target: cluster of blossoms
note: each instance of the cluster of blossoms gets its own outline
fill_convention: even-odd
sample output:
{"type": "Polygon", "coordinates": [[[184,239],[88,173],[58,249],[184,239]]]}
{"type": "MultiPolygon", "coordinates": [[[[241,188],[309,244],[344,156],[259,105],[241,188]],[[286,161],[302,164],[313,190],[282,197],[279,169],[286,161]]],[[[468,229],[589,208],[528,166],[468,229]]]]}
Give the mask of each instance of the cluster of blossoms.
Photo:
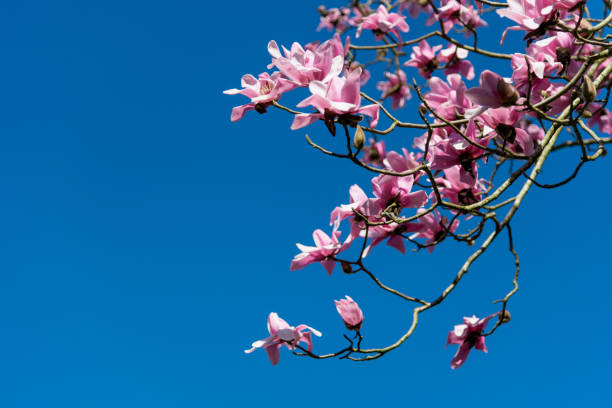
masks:
{"type": "MultiPolygon", "coordinates": [[[[334,137],[339,126],[355,149],[341,154],[331,153],[310,141],[312,145],[329,154],[348,159],[377,174],[371,180],[371,194],[356,184],[349,188],[349,203],[337,206],[330,214],[331,236],[318,228],[313,234],[314,246],[297,244],[299,252],[289,264],[292,271],[319,262],[330,276],[339,262],[344,273],[366,272],[384,289],[396,294],[400,293],[381,284],[365,266],[363,261],[381,242],[405,254],[408,244],[431,251],[448,237],[472,245],[482,232],[488,219],[497,223],[491,238],[507,227],[523,197],[500,223],[492,209],[485,206],[497,198],[523,173],[530,188],[532,179],[524,173],[532,166],[541,166],[558,136],[557,130],[567,126],[575,140],[567,146],[581,146],[583,154],[579,167],[603,154],[603,142],[591,129],[610,135],[612,131],[612,114],[605,108],[611,86],[612,54],[602,37],[592,38],[594,31],[583,17],[584,0],[508,0],[506,4],[492,3],[499,18],[516,23],[501,34],[502,44],[509,31],[523,31],[524,53],[502,54],[478,49],[476,31],[488,25],[482,17],[486,11],[481,1],[459,0],[424,1],[404,0],[391,6],[384,3],[371,10],[369,3],[352,2],[348,7],[327,9],[321,5],[319,29],[336,30],[332,39],[303,46],[294,42],[289,50],[271,41],[267,49],[272,58],[268,68],[278,71],[242,77],[242,89],[226,90],[227,94],[243,94],[251,101],[232,110],[231,121],[240,120],[248,110],[264,113],[272,105],[293,114],[292,130],[322,122],[334,137]],[[488,69],[480,71],[477,85],[468,85],[476,76],[469,52],[504,60],[512,75],[506,78],[488,69]],[[380,137],[400,127],[422,129],[409,147],[391,151],[380,137]],[[425,124],[413,124],[396,119],[383,105],[390,98],[393,111],[405,108],[415,92],[421,102],[417,112],[425,124]],[[410,41],[401,39],[410,30],[406,16],[424,16],[428,26],[440,26],[438,31],[410,41]],[[387,67],[376,87],[381,92],[379,100],[364,96],[362,89],[371,75],[364,67],[383,62],[387,67]],[[495,193],[493,179],[498,167],[513,160],[523,164],[495,193]],[[282,106],[278,101],[284,93],[305,88],[310,94],[295,106],[312,111],[298,111],[282,106]],[[339,37],[354,27],[358,39],[367,30],[381,46],[361,47],[339,37]],[[591,135],[599,153],[589,156],[578,129],[580,125],[591,135]],[[363,64],[355,62],[355,51],[376,49],[376,59],[363,64]],[[449,36],[453,30],[473,37],[473,45],[467,46],[449,36]],[[360,255],[356,262],[341,258],[355,245],[360,255]],[[383,115],[392,122],[386,130],[377,129],[383,115]],[[423,78],[423,86],[408,80],[409,72],[423,78]],[[486,170],[491,161],[496,161],[495,171],[486,170]],[[345,237],[339,228],[348,223],[345,237]],[[366,145],[365,131],[373,134],[366,145]],[[434,36],[442,43],[434,44],[434,36]]],[[[312,356],[312,335],[321,333],[303,324],[293,328],[273,312],[268,319],[269,338],[255,342],[251,351],[263,346],[274,365],[278,362],[280,347],[297,348],[312,356]]],[[[505,307],[512,292],[503,300],[503,311],[482,319],[468,318],[449,333],[447,343],[460,345],[450,367],[461,367],[472,347],[486,352],[484,328],[494,316],[500,317],[496,327],[510,319],[505,307]]],[[[328,357],[365,353],[364,360],[384,355],[389,349],[360,350],[363,312],[349,296],[335,304],[348,329],[356,330],[360,342],[328,357]]],[[[419,313],[443,301],[465,273],[463,269],[441,297],[431,302],[400,294],[405,299],[420,304],[419,313]]]]}

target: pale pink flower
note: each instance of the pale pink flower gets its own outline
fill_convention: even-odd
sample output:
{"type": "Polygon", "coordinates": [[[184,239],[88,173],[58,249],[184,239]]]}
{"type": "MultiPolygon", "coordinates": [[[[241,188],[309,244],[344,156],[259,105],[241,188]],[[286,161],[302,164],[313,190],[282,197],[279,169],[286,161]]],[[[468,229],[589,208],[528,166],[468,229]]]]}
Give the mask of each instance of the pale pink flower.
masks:
{"type": "Polygon", "coordinates": [[[470,121],[464,132],[465,138],[453,131],[449,134],[447,138],[436,143],[431,150],[432,156],[430,167],[435,170],[443,170],[460,164],[464,170],[471,171],[476,164],[476,160],[482,156],[485,151],[477,146],[469,142],[468,139],[481,146],[486,147],[489,143],[490,137],[478,138],[474,121],[470,121]]]}
{"type": "MultiPolygon", "coordinates": [[[[459,220],[454,220],[449,226],[449,222],[446,217],[440,215],[439,211],[437,209],[419,218],[414,224],[412,230],[417,232],[410,236],[411,239],[426,239],[425,245],[429,245],[427,249],[429,253],[433,252],[435,245],[432,245],[443,239],[449,232],[452,233],[459,227],[459,220]]],[[[419,209],[416,213],[420,213],[426,210],[419,209]]]]}
{"type": "Polygon", "coordinates": [[[439,189],[441,195],[452,203],[462,205],[468,205],[473,204],[481,200],[482,195],[484,188],[483,182],[479,180],[476,172],[477,168],[470,171],[464,170],[462,166],[458,165],[444,170],[444,177],[436,179],[439,189]]]}
{"type": "Polygon", "coordinates": [[[321,338],[321,333],[315,329],[303,324],[293,327],[289,325],[286,321],[279,317],[277,313],[271,312],[268,317],[267,325],[270,336],[265,339],[259,340],[252,343],[252,348],[244,351],[249,354],[258,348],[264,348],[268,355],[270,362],[274,365],[278,364],[280,357],[280,349],[284,344],[288,349],[293,350],[302,342],[306,343],[308,351],[312,351],[312,333],[321,338]]]}
{"type": "Polygon", "coordinates": [[[378,82],[377,89],[383,92],[381,99],[385,99],[391,96],[392,102],[392,108],[395,109],[403,108],[405,105],[405,101],[411,99],[411,94],[410,89],[407,84],[407,79],[405,74],[402,70],[398,70],[396,74],[385,72],[385,76],[388,80],[378,82]]]}
{"type": "Polygon", "coordinates": [[[312,106],[317,109],[319,113],[307,114],[296,114],[290,129],[298,129],[307,126],[319,119],[324,119],[332,134],[335,134],[335,127],[334,122],[337,116],[341,118],[344,115],[349,115],[352,122],[354,115],[363,114],[371,117],[370,127],[375,127],[378,121],[379,110],[380,108],[378,104],[373,104],[365,106],[361,106],[360,84],[361,68],[358,67],[342,77],[335,77],[327,84],[320,81],[313,81],[308,85],[312,95],[299,103],[298,107],[312,106]]]}
{"type": "Polygon", "coordinates": [[[356,184],[353,184],[349,190],[350,200],[350,204],[342,204],[338,207],[333,210],[330,216],[330,224],[331,226],[334,222],[338,222],[355,215],[355,210],[360,210],[360,208],[366,201],[367,203],[368,198],[364,191],[356,184]]]}
{"type": "Polygon", "coordinates": [[[472,107],[470,100],[466,96],[466,87],[460,75],[456,74],[451,74],[446,76],[447,82],[437,77],[432,77],[429,81],[430,92],[427,92],[424,97],[430,107],[440,116],[448,120],[454,120],[466,113],[466,110],[472,107]]]}
{"type": "MultiPolygon", "coordinates": [[[[472,5],[467,6],[455,0],[441,0],[441,6],[437,8],[438,13],[432,13],[426,22],[426,25],[431,25],[437,21],[441,21],[444,32],[448,32],[454,25],[459,23],[464,26],[474,29],[483,26],[487,26],[486,22],[480,18],[477,10],[472,5]]],[[[466,28],[465,33],[466,36],[471,34],[470,30],[466,28]]]]}
{"type": "Polygon", "coordinates": [[[362,311],[356,302],[352,298],[345,294],[345,299],[337,300],[334,301],[337,310],[344,322],[347,329],[352,330],[359,331],[364,319],[362,311]]]}
{"type": "Polygon", "coordinates": [[[602,133],[605,133],[612,136],[612,114],[609,110],[605,109],[601,109],[601,105],[593,105],[592,109],[595,113],[592,117],[588,122],[588,125],[591,127],[597,126],[599,131],[602,133]]]}
{"type": "Polygon", "coordinates": [[[466,97],[476,104],[486,108],[496,108],[504,106],[512,106],[517,102],[520,96],[517,90],[503,78],[497,74],[488,70],[481,72],[480,81],[480,87],[471,88],[464,92],[466,97]]]}
{"type": "Polygon", "coordinates": [[[469,80],[473,79],[475,75],[472,63],[467,59],[469,52],[463,48],[459,48],[455,45],[451,44],[448,48],[441,50],[437,58],[440,63],[445,63],[444,74],[447,75],[459,73],[469,80]]]}
{"type": "Polygon", "coordinates": [[[442,45],[437,45],[431,48],[426,40],[421,40],[418,45],[412,48],[413,52],[411,53],[410,58],[404,65],[413,67],[418,69],[419,74],[427,79],[431,77],[432,73],[438,68],[439,62],[435,55],[442,47],[442,45]]]}
{"type": "Polygon", "coordinates": [[[279,47],[275,41],[270,41],[268,45],[268,50],[272,58],[272,62],[268,66],[269,69],[274,66],[284,75],[299,86],[305,87],[312,81],[320,81],[327,84],[332,78],[336,77],[342,72],[344,65],[344,61],[349,45],[349,38],[343,46],[343,42],[336,33],[333,38],[320,44],[316,43],[309,44],[303,47],[297,42],[293,43],[289,51],[283,47],[284,57],[279,47]]]}
{"type": "Polygon", "coordinates": [[[364,154],[362,159],[364,163],[375,165],[379,165],[385,160],[386,156],[386,149],[384,140],[377,141],[371,137],[369,140],[369,145],[365,146],[363,149],[364,154]]]}
{"type": "Polygon", "coordinates": [[[349,235],[344,243],[340,243],[339,239],[341,232],[337,230],[339,226],[339,219],[334,224],[331,237],[321,230],[318,229],[313,232],[313,239],[315,243],[316,247],[307,246],[297,243],[296,245],[301,252],[294,257],[290,265],[290,270],[292,271],[301,269],[310,264],[318,262],[322,265],[329,275],[331,275],[336,264],[334,256],[348,248],[350,245],[353,237],[349,235]]]}
{"type": "Polygon", "coordinates": [[[264,113],[269,105],[280,98],[283,93],[296,88],[295,84],[281,77],[281,73],[277,72],[270,75],[264,72],[256,78],[252,75],[248,74],[243,76],[241,80],[242,89],[231,89],[223,91],[224,94],[234,95],[241,94],[251,99],[251,103],[232,108],[231,121],[235,122],[241,119],[247,111],[256,110],[260,113],[264,113]]]}
{"type": "Polygon", "coordinates": [[[405,16],[394,12],[389,13],[385,6],[381,4],[375,12],[363,18],[363,19],[357,30],[356,37],[359,38],[363,29],[369,29],[373,31],[377,40],[381,40],[385,35],[387,33],[393,33],[401,44],[401,37],[399,31],[405,32],[409,32],[409,27],[405,20],[405,16]]]}
{"type": "Polygon", "coordinates": [[[518,26],[513,26],[506,29],[502,35],[502,44],[508,31],[509,30],[522,30],[527,31],[525,38],[527,38],[544,34],[547,28],[547,24],[559,16],[555,11],[568,11],[583,0],[508,0],[508,8],[498,8],[496,11],[499,16],[508,18],[519,24],[518,26]]]}
{"type": "Polygon", "coordinates": [[[335,30],[340,33],[342,33],[348,28],[352,25],[350,17],[351,9],[346,7],[340,9],[336,8],[327,9],[323,6],[320,6],[318,10],[321,15],[320,22],[319,26],[317,27],[317,31],[321,31],[324,27],[329,31],[333,31],[335,30]]]}
{"type": "Polygon", "coordinates": [[[456,344],[460,345],[457,352],[451,361],[451,368],[455,369],[464,364],[472,348],[488,353],[485,343],[485,338],[482,333],[491,318],[498,316],[497,312],[485,318],[480,319],[475,316],[463,318],[464,323],[459,325],[455,325],[453,330],[449,332],[446,345],[452,344],[456,344]]]}
{"type": "Polygon", "coordinates": [[[430,4],[422,4],[425,3],[421,0],[401,0],[401,1],[398,7],[398,11],[401,12],[408,9],[408,12],[412,18],[417,18],[420,13],[430,13],[433,11],[430,4]]]}

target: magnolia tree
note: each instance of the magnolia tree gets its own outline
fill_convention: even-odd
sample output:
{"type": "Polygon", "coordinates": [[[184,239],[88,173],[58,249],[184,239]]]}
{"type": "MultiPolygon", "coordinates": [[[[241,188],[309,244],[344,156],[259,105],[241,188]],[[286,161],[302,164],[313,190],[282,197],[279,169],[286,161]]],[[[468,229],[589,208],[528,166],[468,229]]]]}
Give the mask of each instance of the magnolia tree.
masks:
{"type": "Polygon", "coordinates": [[[403,344],[412,336],[423,313],[441,304],[454,291],[471,266],[501,234],[507,234],[514,272],[511,290],[500,299],[488,317],[466,317],[448,333],[447,343],[460,346],[451,362],[452,369],[462,366],[472,348],[487,352],[484,339],[509,320],[508,302],[518,289],[519,257],[513,246],[511,222],[531,187],[556,188],[574,180],[584,164],[604,156],[612,131],[612,114],[606,109],[612,85],[612,34],[607,34],[612,25],[610,0],[509,0],[505,3],[483,0],[387,0],[378,1],[352,1],[341,8],[319,7],[321,29],[335,32],[330,40],[302,45],[294,42],[288,50],[271,40],[267,46],[271,61],[264,74],[242,76],[242,89],[229,89],[226,94],[243,94],[250,102],[232,109],[231,121],[239,121],[249,110],[262,114],[272,107],[293,115],[291,130],[313,127],[312,131],[346,139],[345,148],[335,152],[305,136],[308,143],[323,154],[345,160],[373,173],[371,191],[354,184],[349,190],[350,203],[337,206],[330,215],[331,235],[319,229],[313,232],[314,246],[297,244],[299,251],[289,266],[294,271],[318,262],[331,275],[337,265],[346,274],[364,273],[381,289],[414,305],[411,323],[404,334],[390,345],[366,348],[360,331],[364,313],[350,296],[335,303],[347,329],[355,331],[343,349],[325,355],[313,352],[313,337],[322,333],[306,325],[291,326],[275,313],[268,314],[268,337],[254,342],[247,353],[263,347],[273,365],[278,363],[283,345],[298,355],[321,359],[338,357],[358,361],[377,359],[403,344]],[[428,299],[399,291],[381,282],[366,261],[383,241],[403,254],[407,247],[431,252],[446,240],[474,247],[474,251],[464,262],[453,279],[436,298],[428,299]],[[488,21],[506,25],[499,39],[503,45],[506,35],[522,37],[520,48],[509,54],[483,49],[477,40],[488,21]],[[561,149],[576,149],[580,156],[558,180],[538,181],[538,176],[548,158],[561,149]],[[503,77],[490,69],[477,70],[470,58],[477,53],[479,61],[498,60],[512,69],[512,77],[503,77]],[[409,132],[409,143],[399,151],[387,151],[384,138],[392,132],[409,132]],[[279,102],[283,94],[301,90],[306,97],[293,108],[279,102]],[[424,35],[409,39],[409,17],[432,29],[424,35]],[[383,77],[366,93],[375,66],[382,66],[383,77]],[[413,113],[402,109],[410,97],[417,97],[421,105],[413,113]],[[348,35],[358,39],[370,31],[373,44],[357,45],[348,35]],[[356,247],[356,258],[347,256],[347,248],[356,247]],[[479,86],[468,86],[465,82],[478,77],[479,86]],[[603,9],[603,14],[594,16],[593,9],[603,9]],[[418,119],[406,122],[406,113],[418,119]]]}

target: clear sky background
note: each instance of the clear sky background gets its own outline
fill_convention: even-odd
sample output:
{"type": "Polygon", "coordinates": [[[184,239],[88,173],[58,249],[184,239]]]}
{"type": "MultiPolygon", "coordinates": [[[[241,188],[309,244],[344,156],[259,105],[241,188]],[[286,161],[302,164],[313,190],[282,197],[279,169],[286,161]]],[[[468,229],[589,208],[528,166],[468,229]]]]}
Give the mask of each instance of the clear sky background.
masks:
{"type": "MultiPolygon", "coordinates": [[[[331,352],[343,346],[343,327],[332,302],[349,293],[365,309],[364,346],[386,346],[409,327],[411,307],[383,293],[362,275],[326,274],[318,264],[293,273],[288,270],[298,242],[310,244],[312,230],[327,227],[330,209],[348,201],[348,186],[357,182],[369,191],[370,174],[311,150],[304,140],[304,131],[289,131],[291,118],[282,112],[248,113],[240,123],[229,123],[231,107],[247,102],[245,97],[222,95],[224,89],[238,87],[242,74],[263,72],[269,60],[265,45],[272,38],[285,45],[328,38],[327,32],[316,33],[318,1],[215,2],[187,1],[4,1],[0,7],[0,136],[0,405],[4,408],[142,407],[335,406],[367,407],[377,404],[452,406],[606,406],[610,404],[611,322],[608,299],[612,282],[609,157],[587,165],[574,183],[552,191],[532,190],[512,225],[522,263],[521,290],[511,302],[512,322],[487,339],[489,355],[474,351],[464,366],[453,372],[448,365],[457,347],[444,348],[446,333],[466,315],[485,316],[498,310],[490,303],[509,291],[514,267],[503,237],[479,260],[457,290],[442,306],[424,314],[414,337],[401,348],[372,363],[296,358],[283,348],[280,364],[273,368],[262,350],[247,356],[243,352],[254,340],[266,337],[266,316],[273,310],[292,324],[306,323],[324,332],[314,345],[317,352],[331,352]]],[[[385,282],[415,295],[432,298],[450,281],[471,250],[448,243],[432,253],[401,256],[386,247],[372,254],[370,263],[385,282]]],[[[559,156],[546,166],[541,179],[550,183],[570,173],[580,156],[576,150],[559,156]]],[[[494,27],[481,37],[483,46],[498,50],[499,21],[487,16],[494,27]]],[[[410,145],[415,134],[407,131],[388,136],[391,146],[410,145]]],[[[307,130],[322,144],[333,142],[320,123],[307,130]]],[[[516,49],[521,34],[511,32],[504,50],[516,49]]],[[[495,63],[487,66],[509,76],[509,66],[495,63]]],[[[424,30],[410,20],[413,35],[424,30]]],[[[414,119],[413,107],[401,114],[414,119]]]]}

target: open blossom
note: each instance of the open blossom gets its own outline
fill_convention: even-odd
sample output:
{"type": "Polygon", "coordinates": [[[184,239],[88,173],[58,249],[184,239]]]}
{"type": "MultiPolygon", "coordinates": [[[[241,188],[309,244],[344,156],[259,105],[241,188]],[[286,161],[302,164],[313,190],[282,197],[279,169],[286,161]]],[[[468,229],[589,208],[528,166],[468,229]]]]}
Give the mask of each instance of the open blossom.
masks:
{"type": "Polygon", "coordinates": [[[454,120],[464,115],[466,111],[472,107],[472,103],[466,96],[466,87],[460,75],[456,74],[451,74],[446,76],[446,82],[440,78],[434,77],[429,80],[430,91],[423,96],[431,108],[436,111],[436,114],[448,120],[454,120]]]}
{"type": "Polygon", "coordinates": [[[380,108],[378,104],[373,104],[365,106],[361,106],[360,84],[361,68],[357,68],[347,73],[342,77],[335,77],[327,84],[320,81],[313,81],[308,85],[312,95],[299,103],[298,107],[312,106],[317,109],[319,113],[305,114],[297,114],[290,128],[294,130],[307,126],[319,119],[324,119],[331,132],[335,135],[335,129],[334,122],[337,116],[350,115],[350,120],[354,120],[354,115],[362,113],[372,118],[370,126],[375,127],[378,121],[379,111],[380,108]]]}
{"type": "Polygon", "coordinates": [[[252,75],[248,74],[243,76],[241,80],[242,89],[229,89],[222,92],[230,95],[241,94],[251,99],[251,103],[240,106],[234,107],[231,114],[231,121],[237,121],[241,119],[247,111],[256,110],[261,113],[265,112],[266,107],[274,101],[278,100],[284,92],[290,91],[296,87],[293,83],[281,77],[281,73],[277,72],[270,75],[264,72],[256,78],[252,75]]]}
{"type": "Polygon", "coordinates": [[[364,154],[362,159],[364,163],[375,165],[379,165],[385,160],[386,156],[386,149],[384,140],[377,141],[373,138],[369,138],[369,145],[363,149],[364,154]]]}
{"type": "Polygon", "coordinates": [[[347,329],[352,330],[359,331],[364,319],[362,311],[356,302],[352,298],[345,294],[345,299],[337,300],[334,301],[337,310],[344,322],[347,329]]]}
{"type": "Polygon", "coordinates": [[[419,74],[427,79],[431,77],[432,73],[438,68],[439,62],[436,58],[436,54],[442,47],[442,45],[431,47],[426,40],[421,40],[418,45],[412,48],[413,52],[411,53],[410,58],[404,65],[413,67],[419,69],[419,74]]]}
{"type": "Polygon", "coordinates": [[[460,74],[470,81],[475,76],[473,64],[467,59],[469,53],[466,49],[460,48],[452,44],[445,49],[441,50],[437,58],[439,62],[445,64],[444,75],[456,74],[460,74]]]}
{"type": "Polygon", "coordinates": [[[309,44],[303,47],[297,42],[293,43],[289,51],[283,47],[284,57],[276,42],[272,40],[268,45],[268,51],[272,57],[272,61],[268,68],[276,67],[282,74],[299,86],[305,87],[312,81],[319,81],[326,83],[341,73],[344,66],[344,59],[348,50],[349,44],[349,38],[343,46],[343,42],[336,33],[333,38],[320,44],[316,43],[309,44]]]}
{"type": "Polygon", "coordinates": [[[543,131],[539,126],[520,122],[520,120],[525,114],[517,107],[502,108],[489,109],[478,118],[487,126],[486,131],[490,128],[496,133],[500,140],[499,141],[501,145],[509,148],[517,153],[522,153],[529,155],[534,153],[543,135],[543,131]],[[521,125],[525,124],[524,129],[521,125]]]}
{"type": "Polygon", "coordinates": [[[349,235],[344,243],[340,243],[339,239],[341,232],[337,230],[339,225],[339,219],[334,225],[331,237],[321,230],[318,229],[313,232],[313,239],[315,243],[316,247],[307,246],[300,244],[296,244],[301,253],[295,256],[291,262],[290,269],[292,271],[301,269],[310,264],[320,262],[326,271],[331,275],[335,266],[336,262],[332,257],[349,247],[353,237],[349,235]]]}
{"type": "Polygon", "coordinates": [[[249,354],[258,348],[264,348],[268,355],[270,362],[274,365],[278,364],[280,357],[280,349],[284,344],[288,349],[293,350],[302,342],[306,343],[308,351],[312,351],[312,333],[319,337],[322,335],[319,331],[303,324],[293,327],[289,325],[286,321],[279,317],[277,313],[271,312],[268,317],[267,325],[270,336],[265,339],[259,340],[252,343],[252,348],[244,351],[249,354]]]}
{"type": "Polygon", "coordinates": [[[519,24],[518,26],[513,26],[506,29],[502,36],[502,44],[508,31],[509,30],[522,30],[527,31],[526,39],[527,38],[544,34],[546,27],[546,23],[553,20],[557,17],[556,11],[568,11],[584,0],[508,0],[508,8],[500,8],[496,10],[498,15],[512,20],[519,24]]]}
{"type": "Polygon", "coordinates": [[[458,165],[444,170],[444,177],[435,179],[439,186],[439,190],[442,196],[454,204],[465,205],[473,204],[481,200],[482,194],[484,190],[483,180],[479,180],[476,167],[467,172],[462,166],[458,165]]]}
{"type": "Polygon", "coordinates": [[[385,6],[381,4],[376,11],[376,12],[364,17],[361,23],[358,27],[356,37],[359,38],[363,29],[371,29],[375,35],[376,40],[380,40],[384,37],[386,33],[393,33],[401,43],[401,37],[398,31],[409,32],[409,26],[405,21],[405,17],[397,13],[389,13],[385,6]]]}
{"type": "Polygon", "coordinates": [[[497,312],[485,318],[480,319],[475,316],[463,318],[464,323],[459,325],[455,325],[454,329],[449,332],[446,345],[452,344],[456,344],[460,345],[457,352],[451,361],[451,369],[459,368],[466,360],[472,348],[485,352],[488,352],[485,342],[485,338],[482,333],[491,318],[498,316],[497,312]]]}
{"type": "Polygon", "coordinates": [[[464,93],[473,103],[486,108],[495,108],[514,105],[518,100],[520,96],[517,90],[503,78],[497,74],[488,70],[481,72],[480,81],[480,87],[470,88],[464,93]]]}
{"type": "MultiPolygon", "coordinates": [[[[444,32],[448,32],[455,24],[459,23],[463,26],[473,29],[483,26],[487,26],[486,22],[480,18],[479,14],[477,9],[470,5],[468,6],[456,0],[442,0],[437,13],[432,13],[426,22],[426,25],[432,25],[438,20],[442,22],[444,32]]],[[[473,32],[468,29],[465,30],[465,35],[469,35],[473,32]]]]}
{"type": "Polygon", "coordinates": [[[347,28],[351,26],[351,18],[349,17],[352,9],[345,7],[340,9],[336,8],[327,9],[323,6],[319,6],[318,10],[321,15],[320,22],[319,26],[317,27],[317,31],[321,31],[324,27],[329,31],[335,30],[340,33],[344,32],[347,28]]]}
{"type": "MultiPolygon", "coordinates": [[[[419,218],[413,225],[412,230],[416,232],[409,237],[412,239],[426,239],[425,245],[428,245],[428,252],[432,253],[435,247],[435,244],[444,238],[449,232],[452,233],[459,227],[459,220],[454,220],[450,226],[446,217],[440,215],[439,211],[437,209],[419,218]]],[[[420,213],[426,210],[419,209],[416,213],[420,213]]]]}
{"type": "Polygon", "coordinates": [[[405,74],[402,70],[398,70],[396,74],[394,74],[387,72],[384,74],[388,81],[380,81],[377,85],[377,89],[383,91],[382,100],[390,96],[392,100],[392,108],[395,109],[404,108],[406,100],[411,98],[411,94],[410,89],[407,84],[407,79],[405,74]]]}

